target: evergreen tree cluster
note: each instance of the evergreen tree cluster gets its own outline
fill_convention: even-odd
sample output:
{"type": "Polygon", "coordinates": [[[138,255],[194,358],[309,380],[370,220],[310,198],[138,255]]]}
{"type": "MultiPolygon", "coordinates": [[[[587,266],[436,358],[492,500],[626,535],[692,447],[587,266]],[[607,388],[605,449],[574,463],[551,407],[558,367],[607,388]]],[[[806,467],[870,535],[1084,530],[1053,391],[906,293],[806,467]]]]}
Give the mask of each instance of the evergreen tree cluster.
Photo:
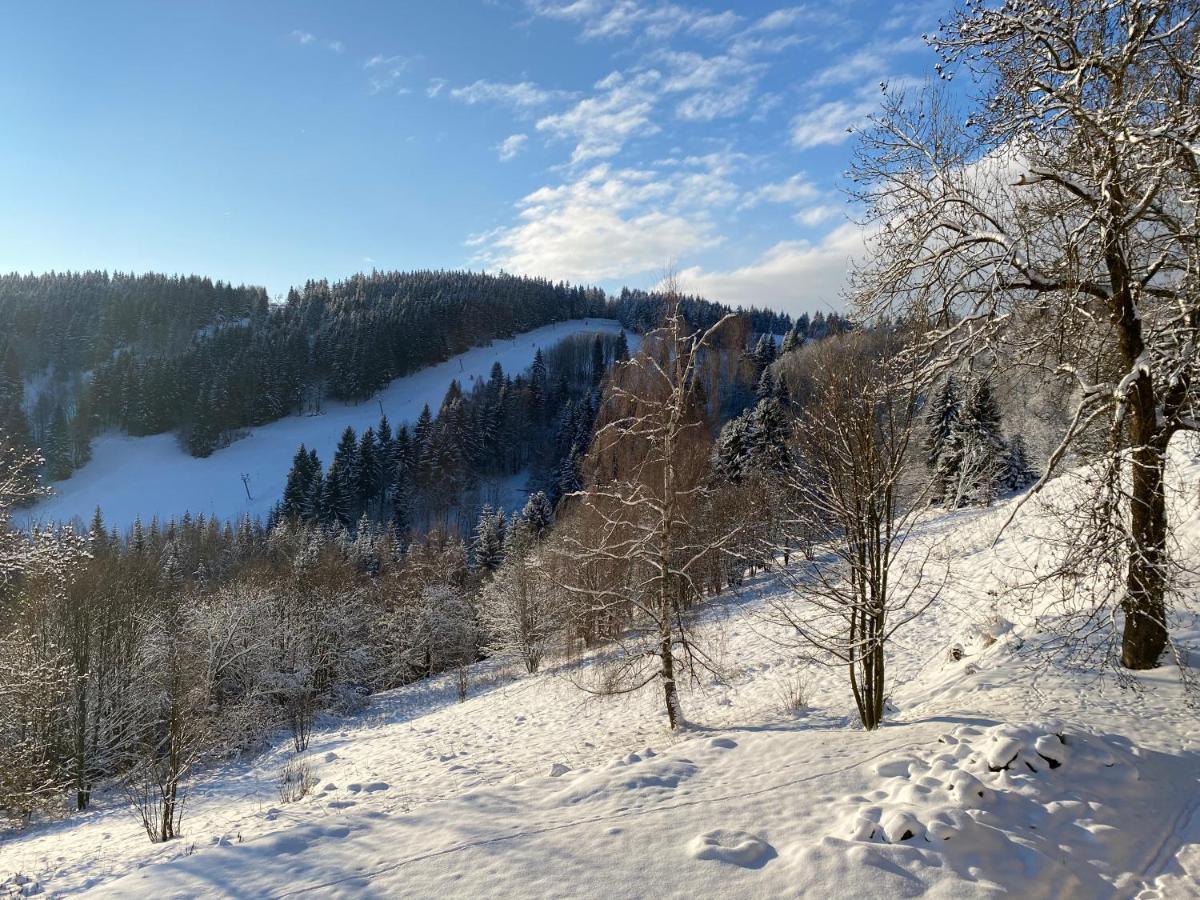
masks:
{"type": "MultiPolygon", "coordinates": [[[[728,306],[693,296],[677,297],[680,312],[692,328],[701,329],[709,327],[731,312],[736,312],[748,321],[752,332],[770,334],[786,334],[793,326],[792,318],[786,314],[753,306],[748,309],[739,307],[735,310],[728,306]]],[[[624,288],[610,303],[612,310],[610,314],[621,322],[624,327],[637,332],[647,332],[660,325],[667,308],[666,298],[660,293],[624,288]]]]}
{"type": "Polygon", "coordinates": [[[932,501],[954,506],[971,505],[989,505],[996,496],[1025,488],[1038,477],[1029,460],[1024,440],[1020,435],[1004,436],[1001,425],[1002,416],[990,379],[985,375],[970,378],[964,388],[954,375],[949,375],[940,386],[926,412],[927,434],[925,445],[925,463],[934,476],[932,501]]]}
{"type": "Polygon", "coordinates": [[[436,414],[426,405],[411,428],[404,423],[394,430],[386,417],[360,435],[347,426],[326,470],[314,451],[302,446],[295,453],[283,496],[273,517],[353,530],[361,520],[380,526],[391,525],[401,537],[436,526],[454,528],[447,518],[454,513],[459,531],[467,527],[465,501],[482,481],[531,471],[531,482],[545,486],[551,507],[562,494],[576,489],[579,462],[586,453],[594,430],[600,385],[606,368],[628,351],[623,334],[570,337],[544,354],[539,348],[530,369],[512,378],[496,362],[488,376],[466,392],[457,380],[452,381],[436,414]]]}
{"type": "Polygon", "coordinates": [[[392,380],[486,342],[561,320],[610,315],[604,292],[539,279],[465,272],[424,271],[361,274],[340,282],[310,281],[278,305],[270,305],[262,288],[235,287],[206,279],[77,273],[0,277],[0,423],[10,435],[47,450],[47,475],[57,480],[86,461],[90,436],[113,426],[136,436],[178,430],[189,453],[204,457],[235,438],[239,430],[298,413],[319,411],[324,400],[362,401],[392,380]],[[32,415],[25,414],[24,384],[48,376],[32,415]]]}
{"type": "MultiPolygon", "coordinates": [[[[27,449],[39,447],[46,461],[45,474],[54,481],[66,477],[90,458],[90,437],[103,422],[96,415],[106,407],[97,405],[93,374],[106,373],[114,364],[131,381],[159,380],[164,360],[181,353],[200,338],[230,326],[264,320],[269,312],[266,294],[261,288],[235,286],[207,278],[96,272],[0,275],[0,428],[27,449]],[[37,381],[39,388],[33,397],[26,397],[25,384],[37,381]],[[135,358],[142,361],[136,369],[126,362],[135,358]]],[[[118,401],[127,404],[122,415],[133,424],[132,433],[153,433],[176,414],[158,407],[178,398],[165,396],[161,405],[132,387],[118,401]]],[[[98,392],[103,396],[106,387],[102,380],[98,392]]]]}
{"type": "Polygon", "coordinates": [[[180,429],[190,453],[203,457],[232,439],[240,428],[263,424],[290,414],[318,411],[323,400],[363,401],[394,379],[463,352],[480,343],[561,320],[605,315],[603,292],[537,279],[458,272],[430,272],[364,274],[332,284],[322,281],[309,282],[261,320],[201,335],[181,355],[152,357],[125,352],[97,370],[92,382],[91,406],[100,426],[117,426],[137,435],[180,429]]]}

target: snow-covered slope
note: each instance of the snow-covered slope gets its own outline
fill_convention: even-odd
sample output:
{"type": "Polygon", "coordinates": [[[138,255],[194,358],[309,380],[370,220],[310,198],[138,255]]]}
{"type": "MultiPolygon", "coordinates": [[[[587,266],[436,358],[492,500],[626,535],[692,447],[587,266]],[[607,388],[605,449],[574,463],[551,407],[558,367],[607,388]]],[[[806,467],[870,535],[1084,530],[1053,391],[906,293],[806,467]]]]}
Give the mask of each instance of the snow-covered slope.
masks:
{"type": "Polygon", "coordinates": [[[33,508],[28,518],[34,522],[70,521],[76,519],[85,526],[99,504],[108,524],[126,528],[139,516],[146,524],[155,514],[164,519],[179,516],[186,511],[233,520],[245,515],[265,517],[271,506],[280,499],[295,450],[302,443],[316,451],[327,466],[342,432],[348,424],[358,432],[378,423],[381,407],[395,425],[415,420],[426,402],[436,411],[451,380],[458,379],[467,390],[476,379],[486,379],[493,364],[499,360],[506,373],[518,374],[531,364],[537,347],[549,347],[571,334],[620,331],[618,322],[592,319],[557,323],[470,350],[447,361],[396,380],[371,400],[356,405],[329,403],[321,416],[293,416],[252,430],[249,435],[201,460],[183,452],[174,433],[140,437],[111,433],[95,439],[92,460],[69,479],[54,485],[55,494],[33,508]],[[248,475],[249,497],[241,476],[248,475]]]}
{"type": "MultiPolygon", "coordinates": [[[[307,754],[318,779],[313,794],[297,803],[281,803],[274,782],[291,749],[283,735],[270,753],[202,775],[190,793],[182,840],[152,847],[114,795],[101,798],[95,811],[0,842],[0,875],[11,869],[51,894],[165,898],[206,896],[679,897],[877,896],[1200,897],[1200,721],[1185,702],[1178,670],[1171,665],[1139,675],[1139,691],[1120,687],[1089,672],[1039,668],[1043,637],[1035,622],[1018,618],[1002,592],[1006,578],[1046,550],[1038,536],[1052,525],[1037,503],[1029,503],[999,543],[992,541],[1009,507],[936,516],[922,525],[910,551],[947,562],[947,589],[927,615],[898,636],[890,660],[891,712],[886,726],[870,734],[855,729],[843,672],[808,664],[763,612],[785,597],[783,585],[767,577],[707,607],[700,629],[727,675],[687,687],[682,700],[693,727],[676,737],[665,732],[657,691],[604,699],[580,693],[565,661],[532,678],[493,661],[475,667],[470,699],[460,704],[448,677],[379,695],[361,717],[323,722],[307,754]],[[780,694],[799,677],[807,681],[810,710],[799,718],[781,709],[780,694]]],[[[1174,504],[1184,553],[1200,550],[1197,492],[1200,459],[1184,453],[1174,478],[1188,489],[1174,504]]],[[[1182,615],[1178,627],[1195,638],[1195,622],[1182,615]]]]}

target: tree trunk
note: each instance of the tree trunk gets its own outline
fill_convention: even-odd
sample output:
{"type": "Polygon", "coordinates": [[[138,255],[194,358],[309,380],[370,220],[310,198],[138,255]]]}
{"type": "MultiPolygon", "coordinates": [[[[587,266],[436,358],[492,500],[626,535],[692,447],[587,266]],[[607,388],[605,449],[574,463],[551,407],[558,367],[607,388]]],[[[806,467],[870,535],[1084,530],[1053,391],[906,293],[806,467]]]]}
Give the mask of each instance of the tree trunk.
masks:
{"type": "MultiPolygon", "coordinates": [[[[1125,616],[1121,658],[1122,665],[1134,670],[1155,668],[1166,644],[1165,605],[1165,573],[1167,520],[1163,484],[1168,435],[1158,421],[1159,407],[1152,377],[1143,369],[1137,376],[1129,395],[1128,437],[1132,453],[1131,460],[1130,543],[1126,593],[1121,605],[1125,616]]],[[[1122,252],[1116,227],[1105,227],[1105,260],[1113,288],[1113,317],[1126,370],[1132,372],[1141,363],[1145,350],[1142,323],[1134,304],[1130,271],[1122,252]]],[[[1122,215],[1120,186],[1111,186],[1114,202],[1110,222],[1120,222],[1122,215]]]]}
{"type": "MultiPolygon", "coordinates": [[[[1166,576],[1165,569],[1167,518],[1163,485],[1166,453],[1156,442],[1157,435],[1135,435],[1131,480],[1131,522],[1132,540],[1127,578],[1126,595],[1122,604],[1125,618],[1122,640],[1121,662],[1126,668],[1138,670],[1156,667],[1167,643],[1165,599],[1166,576]]],[[[1135,420],[1135,426],[1143,424],[1139,415],[1135,420]]]]}
{"type": "Polygon", "coordinates": [[[683,721],[674,670],[674,666],[672,632],[668,610],[663,610],[665,627],[660,630],[660,654],[661,662],[660,677],[664,691],[664,698],[668,717],[669,727],[673,731],[682,726],[683,721]]]}

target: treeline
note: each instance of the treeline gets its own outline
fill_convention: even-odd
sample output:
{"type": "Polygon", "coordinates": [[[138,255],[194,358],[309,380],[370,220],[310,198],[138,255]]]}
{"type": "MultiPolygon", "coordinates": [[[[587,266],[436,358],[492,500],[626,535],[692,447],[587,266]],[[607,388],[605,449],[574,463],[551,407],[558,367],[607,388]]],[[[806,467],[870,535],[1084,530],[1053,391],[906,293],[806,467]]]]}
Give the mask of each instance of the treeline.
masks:
{"type": "MultiPolygon", "coordinates": [[[[664,304],[659,294],[627,290],[612,299],[599,290],[534,278],[466,272],[420,271],[361,274],[339,282],[313,281],[290,291],[282,304],[270,305],[262,288],[237,287],[200,278],[86,272],[0,277],[0,426],[30,449],[41,448],[48,478],[60,481],[89,460],[91,436],[112,427],[137,436],[177,431],[189,453],[202,457],[237,438],[239,431],[297,413],[317,412],[327,400],[362,401],[393,380],[487,341],[571,318],[609,317],[640,333],[661,319],[664,304]],[[25,397],[26,383],[35,385],[35,397],[25,397]]],[[[753,307],[743,313],[754,332],[784,334],[793,326],[789,316],[753,307]]],[[[700,326],[721,317],[729,308],[697,298],[686,299],[687,315],[700,326]]]]}
{"type": "Polygon", "coordinates": [[[190,454],[203,456],[234,439],[240,430],[296,413],[318,411],[326,400],[362,401],[390,381],[487,341],[566,319],[608,315],[604,292],[540,279],[461,272],[424,272],[362,274],[340,282],[311,281],[272,307],[260,288],[234,288],[202,279],[72,274],[0,279],[0,354],[4,375],[0,390],[0,424],[29,448],[42,448],[48,476],[61,479],[87,460],[89,437],[113,426],[138,436],[177,430],[190,454]],[[24,397],[25,382],[38,382],[38,397],[30,404],[24,397]]]}
{"type": "Polygon", "coordinates": [[[233,439],[239,429],[269,422],[287,415],[319,410],[324,400],[362,401],[393,380],[488,341],[561,320],[604,315],[603,293],[537,279],[458,272],[417,272],[362,275],[337,283],[309,282],[261,322],[202,335],[180,356],[154,359],[124,353],[97,370],[91,384],[92,412],[99,428],[118,427],[137,435],[179,429],[189,453],[203,457],[233,439]]]}

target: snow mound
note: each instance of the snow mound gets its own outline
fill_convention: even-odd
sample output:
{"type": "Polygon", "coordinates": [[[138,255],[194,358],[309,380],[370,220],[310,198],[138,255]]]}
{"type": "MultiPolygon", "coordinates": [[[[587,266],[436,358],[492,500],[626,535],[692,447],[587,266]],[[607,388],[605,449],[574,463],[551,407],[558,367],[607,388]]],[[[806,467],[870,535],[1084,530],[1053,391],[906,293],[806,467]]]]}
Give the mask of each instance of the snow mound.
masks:
{"type": "Polygon", "coordinates": [[[961,725],[938,739],[939,746],[919,755],[910,753],[882,759],[873,768],[882,781],[879,791],[846,798],[835,843],[905,845],[921,851],[927,864],[942,865],[933,857],[942,856],[952,869],[968,871],[986,860],[994,878],[998,862],[1012,869],[1013,877],[1063,868],[1103,875],[1109,846],[1115,851],[1121,832],[1123,809],[1138,796],[1139,773],[1130,755],[1117,745],[1123,741],[1066,729],[1060,722],[986,726],[961,725]]]}
{"type": "Polygon", "coordinates": [[[582,802],[611,800],[615,797],[620,798],[624,792],[648,791],[652,793],[672,792],[682,783],[698,772],[698,767],[690,760],[679,757],[659,757],[651,748],[638,753],[630,753],[597,770],[583,772],[562,789],[554,792],[546,799],[545,805],[551,807],[577,804],[582,802]]]}
{"type": "Polygon", "coordinates": [[[752,867],[764,863],[775,856],[774,848],[768,843],[757,836],[744,831],[717,829],[698,835],[688,844],[688,851],[693,858],[701,860],[714,860],[743,867],[752,867]]]}

